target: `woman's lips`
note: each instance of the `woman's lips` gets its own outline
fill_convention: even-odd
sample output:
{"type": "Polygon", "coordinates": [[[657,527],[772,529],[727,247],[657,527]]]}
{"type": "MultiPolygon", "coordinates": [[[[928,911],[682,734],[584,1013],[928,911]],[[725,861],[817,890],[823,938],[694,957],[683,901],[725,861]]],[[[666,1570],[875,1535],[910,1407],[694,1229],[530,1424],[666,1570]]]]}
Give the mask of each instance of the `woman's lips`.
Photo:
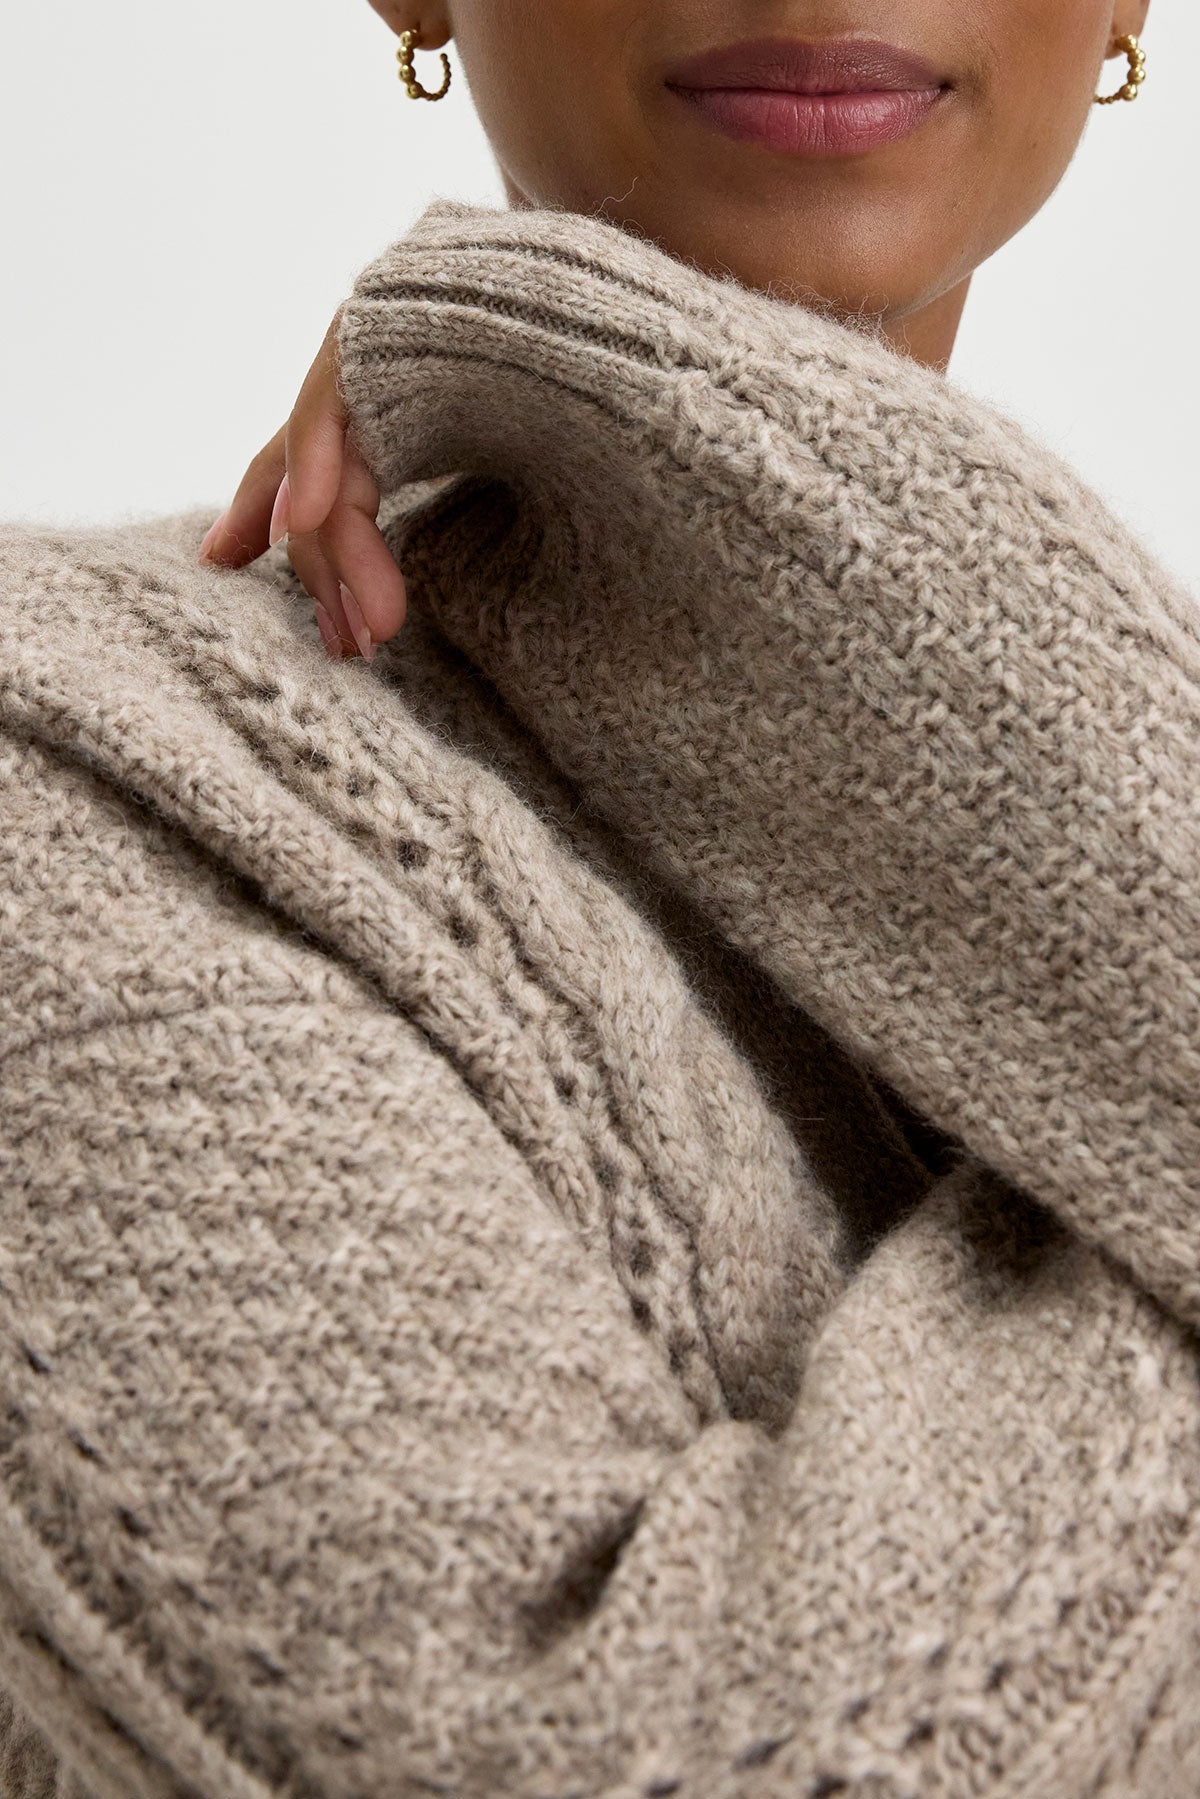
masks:
{"type": "Polygon", "coordinates": [[[809,155],[830,155],[865,151],[897,140],[914,130],[941,98],[941,88],[810,95],[775,91],[713,89],[676,91],[698,114],[728,136],[776,150],[809,155]]]}
{"type": "Polygon", "coordinates": [[[848,40],[814,43],[776,39],[762,39],[713,50],[674,65],[665,72],[666,85],[703,120],[731,137],[794,154],[825,155],[860,152],[893,142],[914,130],[940,101],[948,86],[929,65],[912,54],[882,43],[848,40]]]}

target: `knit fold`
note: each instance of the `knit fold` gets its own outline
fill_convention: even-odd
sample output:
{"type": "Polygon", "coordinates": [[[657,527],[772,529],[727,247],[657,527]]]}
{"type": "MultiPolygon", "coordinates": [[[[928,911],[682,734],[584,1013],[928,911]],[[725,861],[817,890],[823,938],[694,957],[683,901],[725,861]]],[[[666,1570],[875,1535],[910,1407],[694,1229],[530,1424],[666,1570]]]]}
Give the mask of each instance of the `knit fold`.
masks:
{"type": "Polygon", "coordinates": [[[1200,1321],[1200,612],[1068,468],[996,413],[879,344],[805,311],[697,272],[605,222],[552,212],[499,213],[442,200],[360,276],[341,322],[343,380],[355,431],[385,491],[457,471],[461,478],[396,538],[395,552],[452,640],[485,672],[591,804],[806,1010],[934,1124],[1119,1260],[1184,1321],[1200,1321]]]}

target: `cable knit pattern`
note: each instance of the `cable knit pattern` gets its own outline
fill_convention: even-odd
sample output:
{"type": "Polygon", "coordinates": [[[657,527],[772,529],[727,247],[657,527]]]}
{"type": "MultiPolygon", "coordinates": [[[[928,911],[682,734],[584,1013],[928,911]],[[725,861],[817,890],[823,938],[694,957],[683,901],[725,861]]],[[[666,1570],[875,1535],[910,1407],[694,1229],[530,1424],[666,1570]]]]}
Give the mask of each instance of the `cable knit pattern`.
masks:
{"type": "Polygon", "coordinates": [[[410,622],[372,663],[329,664],[283,546],[239,574],[196,567],[203,513],[102,530],[0,530],[0,1068],[0,1787],[25,1799],[418,1799],[1193,1799],[1200,1788],[1200,798],[1200,613],[1075,477],[1009,423],[868,338],[694,269],[599,219],[440,202],[360,275],[341,319],[343,382],[356,436],[385,493],[384,529],[410,584],[410,622]]]}

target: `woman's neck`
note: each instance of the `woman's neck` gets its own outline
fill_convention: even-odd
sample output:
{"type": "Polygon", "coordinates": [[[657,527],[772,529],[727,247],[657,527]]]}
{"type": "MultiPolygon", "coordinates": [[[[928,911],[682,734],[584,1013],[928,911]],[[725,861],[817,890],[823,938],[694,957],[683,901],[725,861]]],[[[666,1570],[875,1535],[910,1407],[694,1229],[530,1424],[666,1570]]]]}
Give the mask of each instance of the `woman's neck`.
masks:
{"type": "Polygon", "coordinates": [[[953,350],[971,282],[969,276],[929,305],[898,320],[884,322],[881,332],[897,351],[928,367],[945,372],[953,350]]]}

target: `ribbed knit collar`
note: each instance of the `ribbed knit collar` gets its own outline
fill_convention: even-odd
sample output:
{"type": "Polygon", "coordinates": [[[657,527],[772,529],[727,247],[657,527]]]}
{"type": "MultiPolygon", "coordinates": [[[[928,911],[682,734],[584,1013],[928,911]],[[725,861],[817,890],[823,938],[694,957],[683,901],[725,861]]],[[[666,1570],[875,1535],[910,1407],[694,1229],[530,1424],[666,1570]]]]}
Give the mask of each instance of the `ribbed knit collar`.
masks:
{"type": "Polygon", "coordinates": [[[941,1129],[1128,1264],[1167,1304],[1200,1323],[1197,1093],[1200,1089],[1200,820],[1194,778],[1200,651],[1196,609],[1071,475],[1003,419],[878,343],[796,308],[702,273],[602,221],[556,212],[501,212],[442,200],[360,277],[342,322],[343,379],[357,438],[393,503],[407,482],[461,474],[421,512],[398,512],[392,538],[414,600],[495,685],[593,807],[795,1001],[941,1129]]]}

